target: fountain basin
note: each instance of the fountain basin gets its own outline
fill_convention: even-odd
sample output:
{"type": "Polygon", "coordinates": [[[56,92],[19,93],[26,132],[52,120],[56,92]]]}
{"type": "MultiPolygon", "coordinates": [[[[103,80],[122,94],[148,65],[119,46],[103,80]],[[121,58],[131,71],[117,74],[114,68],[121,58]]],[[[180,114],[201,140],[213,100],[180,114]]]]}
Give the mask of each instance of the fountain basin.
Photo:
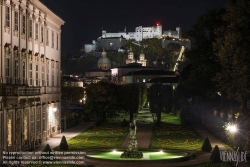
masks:
{"type": "Polygon", "coordinates": [[[86,154],[86,159],[90,159],[100,161],[98,160],[105,161],[123,161],[121,162],[128,161],[152,161],[162,161],[175,162],[189,160],[191,155],[191,154],[185,152],[169,151],[164,150],[160,151],[156,150],[146,150],[142,151],[140,150],[143,154],[143,158],[140,159],[136,158],[120,158],[121,154],[125,151],[123,150],[119,150],[107,151],[101,150],[103,151],[96,151],[90,152],[86,154]]]}

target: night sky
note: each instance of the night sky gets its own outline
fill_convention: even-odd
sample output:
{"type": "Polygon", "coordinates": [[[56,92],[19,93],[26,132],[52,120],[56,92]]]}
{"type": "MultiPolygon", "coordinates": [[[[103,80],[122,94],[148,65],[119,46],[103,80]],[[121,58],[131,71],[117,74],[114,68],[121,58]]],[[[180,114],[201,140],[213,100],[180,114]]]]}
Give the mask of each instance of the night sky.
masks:
{"type": "Polygon", "coordinates": [[[77,53],[84,44],[92,43],[92,40],[96,40],[101,34],[102,28],[108,32],[114,32],[123,31],[125,27],[128,32],[134,32],[136,26],[153,26],[158,22],[162,24],[163,30],[174,30],[179,25],[183,31],[183,36],[185,36],[185,32],[190,29],[191,26],[196,23],[197,19],[209,9],[213,8],[217,8],[225,4],[226,0],[166,0],[158,4],[143,4],[142,1],[136,1],[136,3],[124,3],[127,1],[116,1],[120,3],[113,3],[104,1],[103,3],[91,3],[84,0],[40,0],[48,7],[65,21],[65,25],[62,26],[62,54],[77,53]]]}

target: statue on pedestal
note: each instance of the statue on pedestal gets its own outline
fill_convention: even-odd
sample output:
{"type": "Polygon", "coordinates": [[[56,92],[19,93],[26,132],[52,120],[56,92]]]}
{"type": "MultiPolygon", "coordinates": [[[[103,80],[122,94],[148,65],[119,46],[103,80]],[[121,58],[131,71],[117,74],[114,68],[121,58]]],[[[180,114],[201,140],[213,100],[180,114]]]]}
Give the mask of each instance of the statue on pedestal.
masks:
{"type": "Polygon", "coordinates": [[[143,156],[142,152],[139,152],[138,149],[138,144],[136,138],[136,129],[137,131],[136,121],[134,118],[133,120],[130,124],[130,136],[127,148],[127,151],[123,151],[125,152],[121,154],[120,158],[142,158],[143,156]]]}

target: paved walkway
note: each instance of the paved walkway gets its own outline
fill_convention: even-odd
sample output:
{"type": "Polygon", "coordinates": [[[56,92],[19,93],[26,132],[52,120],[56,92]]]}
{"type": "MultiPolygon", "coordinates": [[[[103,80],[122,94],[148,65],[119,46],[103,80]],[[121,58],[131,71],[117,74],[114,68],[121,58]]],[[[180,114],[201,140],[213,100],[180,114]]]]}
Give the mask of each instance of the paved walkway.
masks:
{"type": "MultiPolygon", "coordinates": [[[[149,111],[145,110],[141,110],[143,111],[139,111],[136,118],[137,123],[137,129],[136,136],[139,150],[140,149],[145,148],[149,148],[151,140],[152,133],[152,129],[153,123],[152,115],[149,111]]],[[[121,148],[127,148],[128,143],[130,136],[129,132],[128,134],[121,146],[121,148]]]]}
{"type": "MultiPolygon", "coordinates": [[[[136,136],[139,150],[140,149],[145,148],[149,148],[151,140],[152,132],[152,125],[150,124],[137,124],[137,129],[136,136]]],[[[128,134],[121,146],[121,148],[127,148],[128,143],[130,135],[131,134],[128,134]]]]}
{"type": "Polygon", "coordinates": [[[56,147],[59,146],[63,135],[65,136],[67,140],[68,140],[77,135],[81,132],[85,130],[94,125],[94,122],[88,122],[84,123],[74,127],[68,129],[59,134],[55,135],[55,136],[50,138],[46,141],[42,143],[40,147],[39,147],[35,150],[33,151],[43,151],[43,150],[47,144],[49,144],[52,150],[56,147]]]}

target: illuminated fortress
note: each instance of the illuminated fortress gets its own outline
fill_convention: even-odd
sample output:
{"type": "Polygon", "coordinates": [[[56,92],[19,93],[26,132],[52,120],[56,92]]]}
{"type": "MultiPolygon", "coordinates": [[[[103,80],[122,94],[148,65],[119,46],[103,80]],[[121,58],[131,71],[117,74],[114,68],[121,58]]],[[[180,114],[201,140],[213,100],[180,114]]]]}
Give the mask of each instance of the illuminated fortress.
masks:
{"type": "Polygon", "coordinates": [[[176,31],[170,31],[172,30],[166,31],[162,31],[162,25],[158,24],[156,24],[156,26],[149,27],[145,27],[141,26],[135,28],[135,32],[126,32],[126,27],[123,32],[113,33],[107,33],[106,30],[102,30],[102,36],[98,38],[105,38],[122,37],[126,39],[126,40],[130,39],[134,39],[136,41],[142,41],[142,39],[155,38],[161,39],[164,35],[166,37],[179,38],[177,39],[182,38],[181,28],[180,27],[176,27],[176,31]]]}
{"type": "Polygon", "coordinates": [[[124,46],[126,40],[132,39],[136,41],[142,41],[142,39],[157,38],[159,38],[157,39],[169,37],[175,39],[182,39],[182,31],[180,27],[176,27],[176,30],[174,31],[171,30],[165,31],[162,30],[162,26],[159,23],[154,26],[150,27],[146,27],[140,26],[135,28],[135,32],[128,32],[127,33],[126,28],[122,31],[115,33],[107,33],[107,31],[106,30],[102,30],[102,36],[101,36],[97,38],[97,43],[94,39],[91,44],[85,44],[85,50],[86,52],[90,52],[96,50],[102,50],[103,48],[106,50],[119,50],[120,47],[124,46]]]}

